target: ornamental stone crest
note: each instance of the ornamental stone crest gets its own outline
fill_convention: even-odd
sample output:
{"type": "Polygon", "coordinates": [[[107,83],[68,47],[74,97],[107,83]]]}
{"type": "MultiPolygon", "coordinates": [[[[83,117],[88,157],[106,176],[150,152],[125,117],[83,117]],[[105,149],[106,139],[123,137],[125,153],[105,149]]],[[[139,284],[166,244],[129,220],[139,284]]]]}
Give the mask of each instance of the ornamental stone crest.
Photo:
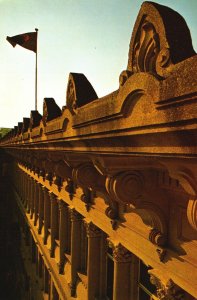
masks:
{"type": "Polygon", "coordinates": [[[148,72],[162,77],[166,77],[170,74],[171,68],[173,65],[194,55],[195,53],[193,49],[190,33],[186,23],[182,16],[175,11],[171,9],[153,2],[144,2],[138,15],[134,28],[130,44],[129,58],[128,63],[128,69],[131,73],[142,72],[148,72]]]}

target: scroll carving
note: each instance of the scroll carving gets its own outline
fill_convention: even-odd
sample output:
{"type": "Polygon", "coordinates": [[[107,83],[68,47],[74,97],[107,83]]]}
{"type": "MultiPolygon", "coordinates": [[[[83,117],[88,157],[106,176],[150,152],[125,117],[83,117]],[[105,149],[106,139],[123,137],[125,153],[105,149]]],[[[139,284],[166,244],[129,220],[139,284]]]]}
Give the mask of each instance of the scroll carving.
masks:
{"type": "Polygon", "coordinates": [[[111,198],[118,202],[125,204],[130,204],[134,207],[138,206],[140,204],[142,197],[144,185],[144,181],[143,177],[141,173],[136,171],[130,171],[126,172],[123,172],[118,174],[113,177],[108,177],[106,180],[106,188],[111,198]]]}
{"type": "Polygon", "coordinates": [[[87,164],[83,164],[79,166],[73,170],[73,179],[77,184],[78,185],[85,188],[92,188],[90,189],[97,188],[101,188],[101,190],[104,186],[105,178],[97,171],[95,167],[88,163],[87,164]]]}
{"type": "Polygon", "coordinates": [[[167,242],[167,238],[168,234],[167,229],[166,220],[162,212],[159,207],[150,202],[146,202],[142,203],[140,207],[139,207],[135,210],[136,214],[138,214],[146,225],[150,228],[148,239],[154,244],[160,247],[164,247],[165,246],[167,242]]]}
{"type": "Polygon", "coordinates": [[[117,229],[118,225],[119,212],[118,209],[118,203],[114,202],[110,200],[109,201],[108,200],[109,204],[109,205],[105,211],[106,216],[111,219],[111,223],[112,227],[113,230],[117,229]]]}
{"type": "Polygon", "coordinates": [[[166,163],[169,173],[171,177],[177,179],[182,187],[185,191],[188,194],[189,198],[187,209],[187,217],[190,224],[196,231],[197,229],[197,184],[196,169],[196,165],[194,164],[189,168],[183,165],[178,167],[175,164],[171,163],[166,163]]]}
{"type": "Polygon", "coordinates": [[[187,210],[187,214],[188,220],[191,226],[196,230],[197,230],[197,199],[190,199],[188,205],[187,210]]]}

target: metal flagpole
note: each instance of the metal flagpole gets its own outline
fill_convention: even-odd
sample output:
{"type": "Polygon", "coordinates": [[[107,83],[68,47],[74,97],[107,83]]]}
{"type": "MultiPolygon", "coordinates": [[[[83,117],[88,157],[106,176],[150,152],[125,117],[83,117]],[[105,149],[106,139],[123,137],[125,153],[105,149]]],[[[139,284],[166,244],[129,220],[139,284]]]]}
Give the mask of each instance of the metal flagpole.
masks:
{"type": "Polygon", "coordinates": [[[36,41],[36,59],[35,74],[35,110],[37,110],[37,48],[38,34],[38,30],[39,29],[35,28],[36,34],[37,32],[36,41]]]}

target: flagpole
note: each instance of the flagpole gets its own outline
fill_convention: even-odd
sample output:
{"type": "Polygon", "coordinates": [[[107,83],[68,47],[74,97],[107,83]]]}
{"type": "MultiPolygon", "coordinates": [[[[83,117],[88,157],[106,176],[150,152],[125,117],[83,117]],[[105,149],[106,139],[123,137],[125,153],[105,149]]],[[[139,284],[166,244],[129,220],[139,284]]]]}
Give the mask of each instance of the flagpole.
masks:
{"type": "Polygon", "coordinates": [[[37,37],[36,44],[36,57],[35,72],[35,110],[37,110],[37,72],[38,74],[37,69],[37,51],[38,53],[37,48],[38,34],[38,30],[36,27],[35,30],[37,32],[37,36],[36,39],[37,37]]]}

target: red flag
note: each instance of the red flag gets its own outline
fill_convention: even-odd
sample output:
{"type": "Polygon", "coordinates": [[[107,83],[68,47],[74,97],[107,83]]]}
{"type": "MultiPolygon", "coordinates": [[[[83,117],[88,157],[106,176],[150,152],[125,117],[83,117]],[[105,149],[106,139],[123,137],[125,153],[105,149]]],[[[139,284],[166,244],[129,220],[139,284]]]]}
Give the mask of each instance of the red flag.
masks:
{"type": "Polygon", "coordinates": [[[8,37],[8,35],[6,39],[14,48],[17,44],[23,47],[36,53],[37,51],[37,29],[36,32],[31,32],[18,35],[12,37],[8,37]]]}

